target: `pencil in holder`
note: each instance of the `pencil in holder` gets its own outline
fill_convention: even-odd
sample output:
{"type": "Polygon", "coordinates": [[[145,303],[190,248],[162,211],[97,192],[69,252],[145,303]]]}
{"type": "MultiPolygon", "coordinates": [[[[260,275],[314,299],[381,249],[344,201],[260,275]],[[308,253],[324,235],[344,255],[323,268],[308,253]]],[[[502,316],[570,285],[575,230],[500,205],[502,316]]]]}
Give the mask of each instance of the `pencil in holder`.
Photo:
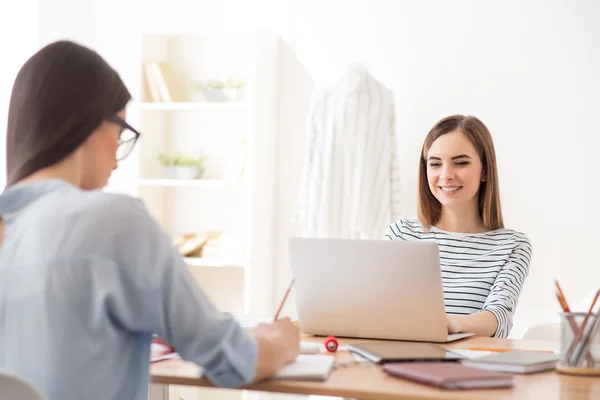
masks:
{"type": "Polygon", "coordinates": [[[589,314],[582,312],[564,312],[560,313],[561,321],[561,330],[560,335],[561,339],[560,354],[560,358],[556,368],[558,372],[585,375],[600,375],[600,314],[589,314]]]}

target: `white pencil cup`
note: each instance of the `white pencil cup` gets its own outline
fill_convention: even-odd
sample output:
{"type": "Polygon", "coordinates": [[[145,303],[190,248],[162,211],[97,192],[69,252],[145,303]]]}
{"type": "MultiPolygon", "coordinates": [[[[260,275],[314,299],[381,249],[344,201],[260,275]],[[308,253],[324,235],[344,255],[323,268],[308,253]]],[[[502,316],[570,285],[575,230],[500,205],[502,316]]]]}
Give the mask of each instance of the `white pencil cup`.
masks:
{"type": "Polygon", "coordinates": [[[600,375],[600,314],[592,314],[586,318],[587,313],[581,312],[565,312],[560,313],[561,319],[561,336],[560,359],[556,368],[558,372],[570,374],[583,375],[600,375]]]}

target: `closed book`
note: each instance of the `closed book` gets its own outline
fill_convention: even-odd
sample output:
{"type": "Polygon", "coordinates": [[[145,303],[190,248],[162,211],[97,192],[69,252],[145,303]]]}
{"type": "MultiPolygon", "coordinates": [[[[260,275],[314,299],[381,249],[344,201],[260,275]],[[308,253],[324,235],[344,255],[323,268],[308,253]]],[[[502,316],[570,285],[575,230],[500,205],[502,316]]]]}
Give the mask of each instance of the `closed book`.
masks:
{"type": "Polygon", "coordinates": [[[530,373],[546,371],[554,369],[559,357],[553,353],[519,350],[513,350],[505,352],[497,353],[474,359],[461,361],[463,365],[491,371],[497,371],[515,373],[530,373]]]}
{"type": "Polygon", "coordinates": [[[388,363],[383,366],[383,370],[390,375],[444,389],[472,389],[495,388],[504,388],[513,386],[513,378],[511,375],[468,367],[458,363],[436,362],[414,362],[412,363],[388,363]]]}

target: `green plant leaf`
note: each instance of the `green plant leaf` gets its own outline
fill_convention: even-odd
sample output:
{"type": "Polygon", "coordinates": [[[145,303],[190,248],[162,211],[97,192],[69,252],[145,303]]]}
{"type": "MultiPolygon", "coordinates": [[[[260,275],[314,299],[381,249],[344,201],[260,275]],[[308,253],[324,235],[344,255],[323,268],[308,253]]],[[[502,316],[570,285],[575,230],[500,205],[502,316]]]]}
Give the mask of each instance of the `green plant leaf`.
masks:
{"type": "Polygon", "coordinates": [[[203,153],[197,154],[183,154],[179,152],[175,152],[170,154],[166,154],[162,153],[157,156],[157,160],[164,166],[196,166],[200,168],[203,166],[206,158],[203,153]]]}

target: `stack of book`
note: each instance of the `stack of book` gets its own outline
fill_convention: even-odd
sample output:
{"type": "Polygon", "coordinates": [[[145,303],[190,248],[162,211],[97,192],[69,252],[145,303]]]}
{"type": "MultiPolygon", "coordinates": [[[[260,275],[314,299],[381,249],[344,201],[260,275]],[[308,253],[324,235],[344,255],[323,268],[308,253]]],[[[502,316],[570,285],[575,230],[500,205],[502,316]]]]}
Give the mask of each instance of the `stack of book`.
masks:
{"type": "Polygon", "coordinates": [[[203,253],[203,249],[210,240],[215,239],[221,236],[221,232],[207,232],[199,234],[184,234],[176,236],[173,240],[173,245],[178,248],[181,255],[187,257],[201,257],[205,256],[203,253]]]}
{"type": "Polygon", "coordinates": [[[166,62],[147,62],[143,64],[144,80],[144,96],[148,102],[181,102],[185,101],[180,84],[176,78],[175,74],[170,64],[166,62]]]}
{"type": "Polygon", "coordinates": [[[552,353],[523,350],[510,350],[512,351],[501,352],[473,359],[461,361],[463,365],[471,367],[493,371],[526,374],[546,371],[554,369],[558,360],[558,356],[552,353]]]}

